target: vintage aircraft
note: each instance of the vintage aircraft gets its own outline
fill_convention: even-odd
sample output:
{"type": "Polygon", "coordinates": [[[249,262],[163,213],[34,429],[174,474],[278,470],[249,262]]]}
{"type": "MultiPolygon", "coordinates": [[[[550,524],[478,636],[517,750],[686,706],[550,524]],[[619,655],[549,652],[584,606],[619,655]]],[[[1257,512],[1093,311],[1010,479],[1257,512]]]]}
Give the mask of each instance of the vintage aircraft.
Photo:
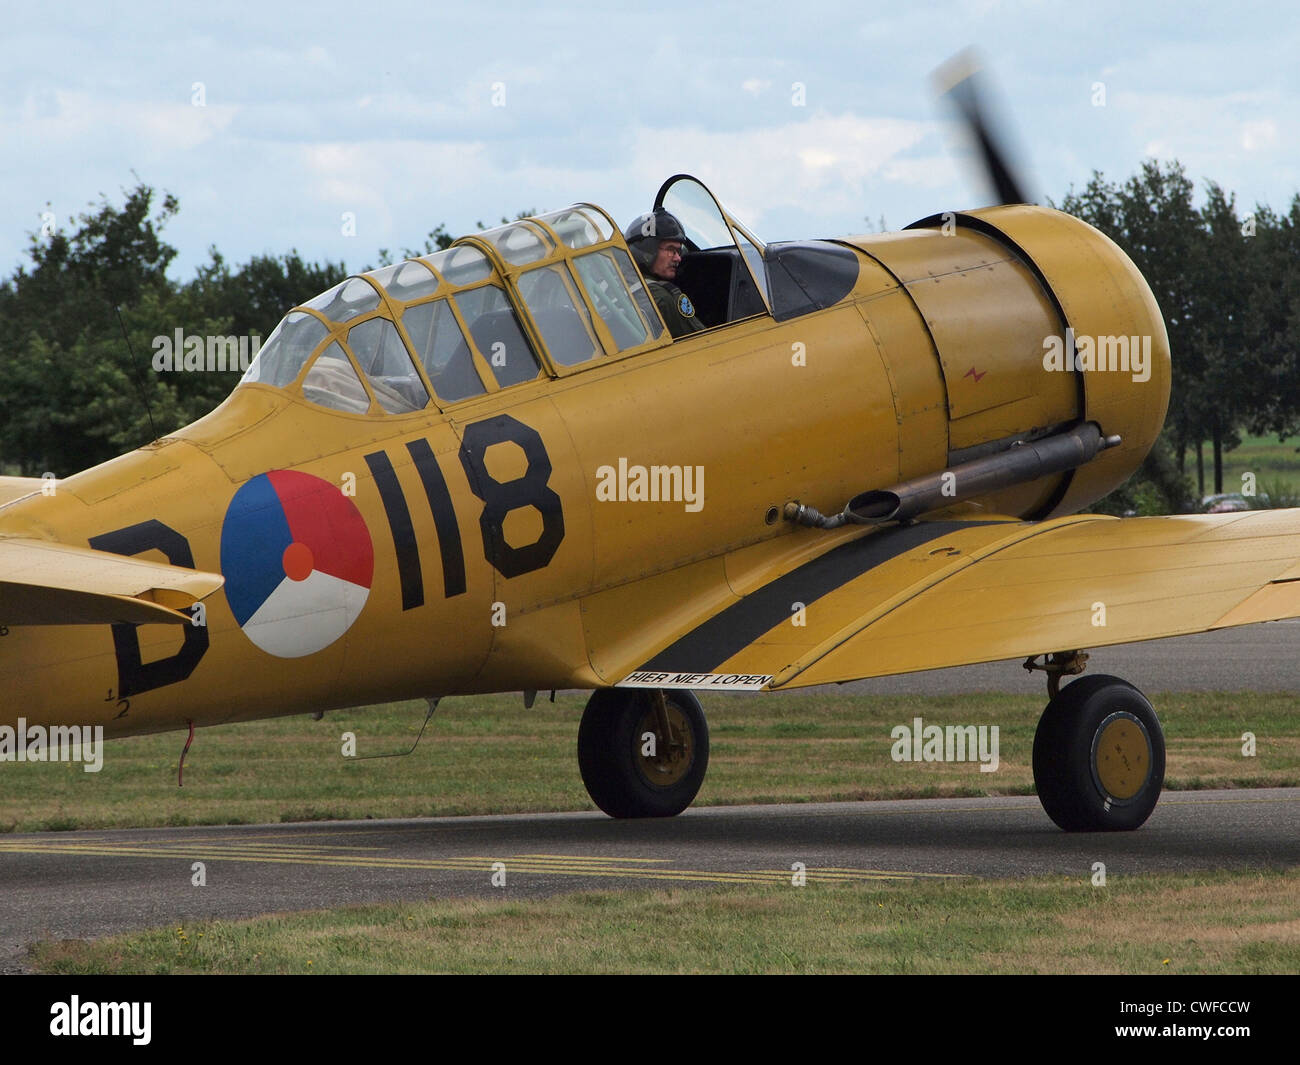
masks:
{"type": "Polygon", "coordinates": [[[1300,615],[1300,510],[1122,520],[1078,513],[1129,477],[1152,446],[1167,411],[1171,362],[1164,322],[1144,278],[1115,243],[1074,217],[1025,203],[994,146],[979,136],[1007,205],[925,218],[899,233],[764,245],[695,178],[672,176],[654,201],[683,224],[689,254],[677,280],[706,329],[673,339],[613,218],[587,203],[464,237],[447,250],[353,277],[287,313],[229,399],[201,421],[57,484],[9,477],[0,486],[0,725],[102,725],[110,737],[405,699],[517,690],[594,689],[579,730],[579,767],[595,804],[615,817],[676,815],[694,799],[708,764],[708,728],[693,689],[773,690],[1041,654],[1051,695],[1034,743],[1034,774],[1046,812],[1065,830],[1134,829],[1151,813],[1164,779],[1164,739],[1150,703],[1124,680],[1093,675],[1056,687],[1086,659],[1080,649],[1300,615]]]}

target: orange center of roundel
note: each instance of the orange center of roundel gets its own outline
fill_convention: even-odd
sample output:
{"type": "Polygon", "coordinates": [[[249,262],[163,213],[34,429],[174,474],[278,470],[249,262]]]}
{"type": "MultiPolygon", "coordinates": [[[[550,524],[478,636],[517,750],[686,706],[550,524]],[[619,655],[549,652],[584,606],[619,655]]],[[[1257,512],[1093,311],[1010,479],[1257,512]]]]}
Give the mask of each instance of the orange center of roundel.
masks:
{"type": "Polygon", "coordinates": [[[314,557],[309,547],[305,544],[298,542],[293,542],[286,548],[282,557],[282,565],[287,576],[294,581],[303,581],[314,571],[314,557]]]}

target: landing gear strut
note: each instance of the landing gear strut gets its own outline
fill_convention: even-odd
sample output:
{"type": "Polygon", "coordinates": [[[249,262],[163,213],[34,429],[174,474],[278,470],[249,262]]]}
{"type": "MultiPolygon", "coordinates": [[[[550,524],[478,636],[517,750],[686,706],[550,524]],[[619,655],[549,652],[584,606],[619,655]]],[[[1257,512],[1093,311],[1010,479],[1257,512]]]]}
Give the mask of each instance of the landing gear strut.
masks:
{"type": "Polygon", "coordinates": [[[1139,828],[1154,809],[1162,787],[1165,769],[1165,744],[1160,724],[1150,703],[1132,684],[1112,676],[1096,675],[1081,678],[1062,689],[1057,689],[1059,674],[1081,672],[1087,656],[1076,653],[1050,656],[1045,666],[1025,666],[1048,670],[1051,698],[1039,722],[1033,746],[1033,771],[1040,801],[1051,819],[1064,831],[1119,831],[1139,828]]]}
{"type": "Polygon", "coordinates": [[[689,690],[603,689],[593,693],[584,712],[578,739],[579,768],[589,795],[600,809],[615,818],[666,817],[682,812],[693,800],[703,781],[708,764],[709,744],[708,728],[700,703],[689,690]]]}

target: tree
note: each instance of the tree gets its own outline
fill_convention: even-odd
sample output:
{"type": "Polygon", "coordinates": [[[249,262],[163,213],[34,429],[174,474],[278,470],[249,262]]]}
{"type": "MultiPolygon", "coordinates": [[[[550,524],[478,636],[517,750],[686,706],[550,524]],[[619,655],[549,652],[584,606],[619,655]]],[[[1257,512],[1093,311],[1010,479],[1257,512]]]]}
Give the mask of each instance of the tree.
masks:
{"type": "Polygon", "coordinates": [[[1266,206],[1257,205],[1249,220],[1252,271],[1243,322],[1244,344],[1257,355],[1260,367],[1247,427],[1255,434],[1276,433],[1281,440],[1300,432],[1300,252],[1300,194],[1295,195],[1286,215],[1279,215],[1266,206]]]}
{"type": "MultiPolygon", "coordinates": [[[[201,417],[222,401],[239,381],[240,370],[160,373],[153,366],[153,353],[179,333],[187,338],[245,338],[245,350],[253,350],[253,337],[265,341],[286,312],[348,277],[344,263],[308,263],[295,249],[283,255],[259,255],[233,269],[214,246],[191,282],[176,283],[165,274],[177,251],[162,240],[161,229],[180,207],[175,197],[164,193],[156,211],[154,190],[138,182],[116,207],[104,196],[68,230],[30,238],[30,266],[19,267],[10,279],[0,282],[0,314],[8,327],[0,361],[7,387],[0,395],[0,463],[12,472],[66,474],[129,450],[201,417]]],[[[454,239],[443,224],[429,232],[422,251],[406,251],[408,258],[445,249],[454,239]]]]}
{"type": "Polygon", "coordinates": [[[1198,509],[1195,488],[1188,477],[1178,469],[1167,430],[1158,436],[1152,448],[1139,468],[1128,481],[1101,499],[1090,509],[1095,512],[1119,516],[1136,515],[1153,515],[1189,512],[1198,509]]]}
{"type": "MultiPolygon", "coordinates": [[[[1188,399],[1199,428],[1212,445],[1214,492],[1223,492],[1223,452],[1240,444],[1239,426],[1260,401],[1259,382],[1263,371],[1258,352],[1246,344],[1246,312],[1254,279],[1248,244],[1235,209],[1235,198],[1225,194],[1215,182],[1208,185],[1206,202],[1200,213],[1204,233],[1194,263],[1198,311],[1191,330],[1195,346],[1204,358],[1199,392],[1188,399]]],[[[1198,438],[1198,473],[1204,468],[1200,460],[1198,438]]],[[[1205,491],[1203,478],[1199,490],[1205,491]]]]}
{"type": "Polygon", "coordinates": [[[1186,448],[1199,438],[1195,396],[1199,395],[1204,374],[1203,352],[1195,345],[1196,287],[1187,266],[1197,257],[1201,226],[1199,217],[1192,204],[1193,185],[1177,161],[1164,168],[1156,161],[1147,160],[1139,174],[1129,178],[1122,186],[1106,182],[1100,172],[1094,172],[1088,186],[1078,195],[1071,190],[1062,201],[1061,209],[1083,219],[1109,236],[1126,251],[1149,283],[1166,323],[1173,360],[1170,408],[1167,420],[1179,470],[1183,470],[1186,448]]]}
{"type": "Polygon", "coordinates": [[[161,209],[151,215],[154,191],[141,183],[125,193],[125,204],[117,209],[104,198],[76,220],[79,227],[71,234],[58,230],[45,241],[33,233],[30,240],[31,270],[21,267],[0,288],[0,310],[7,324],[8,343],[0,352],[0,370],[7,384],[0,396],[0,454],[6,463],[30,474],[51,471],[62,475],[139,443],[138,425],[147,421],[146,407],[157,403],[165,414],[168,407],[164,384],[150,380],[142,364],[134,360],[123,340],[117,309],[168,297],[171,288],[165,272],[176,251],[160,239],[160,229],[177,210],[176,198],[164,194],[161,209]]]}
{"type": "MultiPolygon", "coordinates": [[[[1295,356],[1294,333],[1300,276],[1295,257],[1294,229],[1262,206],[1246,221],[1238,216],[1234,198],[1214,182],[1208,183],[1204,207],[1192,208],[1192,184],[1179,163],[1145,162],[1141,172],[1121,185],[1109,184],[1096,171],[1084,192],[1067,194],[1061,206],[1106,233],[1129,254],[1150,285],[1167,324],[1172,358],[1172,379],[1167,434],[1179,475],[1184,471],[1187,450],[1195,451],[1199,492],[1206,494],[1203,443],[1211,444],[1214,491],[1222,492],[1223,452],[1239,445],[1242,425],[1297,431],[1300,427],[1300,393],[1295,356]]],[[[1291,213],[1300,221],[1299,196],[1291,213]]]]}

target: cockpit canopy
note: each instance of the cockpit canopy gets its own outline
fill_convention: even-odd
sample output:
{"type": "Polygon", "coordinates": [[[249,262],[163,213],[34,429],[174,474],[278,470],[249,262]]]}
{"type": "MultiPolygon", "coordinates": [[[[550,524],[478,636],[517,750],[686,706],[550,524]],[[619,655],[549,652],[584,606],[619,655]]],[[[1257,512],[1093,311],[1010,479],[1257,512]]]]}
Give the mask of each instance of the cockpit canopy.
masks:
{"type": "MultiPolygon", "coordinates": [[[[614,222],[601,208],[580,204],[460,238],[448,249],[352,277],[293,310],[279,323],[240,382],[285,387],[317,405],[354,414],[406,414],[437,404],[438,408],[538,378],[578,372],[596,360],[617,358],[669,345],[672,341],[614,222]]],[[[679,216],[693,245],[683,285],[697,301],[706,327],[790,309],[788,273],[775,255],[726,214],[700,182],[681,174],[665,183],[656,202],[679,216]]],[[[840,299],[856,279],[856,256],[836,247],[852,264],[852,281],[834,285],[840,299]]],[[[804,296],[801,306],[827,305],[804,296]]]]}
{"type": "Polygon", "coordinates": [[[653,206],[666,208],[682,224],[691,246],[675,281],[689,296],[704,324],[715,326],[766,313],[780,322],[834,305],[852,290],[858,279],[858,255],[845,245],[819,240],[765,244],[724,208],[705,185],[691,175],[680,174],[669,178],[660,188],[653,206]]]}

